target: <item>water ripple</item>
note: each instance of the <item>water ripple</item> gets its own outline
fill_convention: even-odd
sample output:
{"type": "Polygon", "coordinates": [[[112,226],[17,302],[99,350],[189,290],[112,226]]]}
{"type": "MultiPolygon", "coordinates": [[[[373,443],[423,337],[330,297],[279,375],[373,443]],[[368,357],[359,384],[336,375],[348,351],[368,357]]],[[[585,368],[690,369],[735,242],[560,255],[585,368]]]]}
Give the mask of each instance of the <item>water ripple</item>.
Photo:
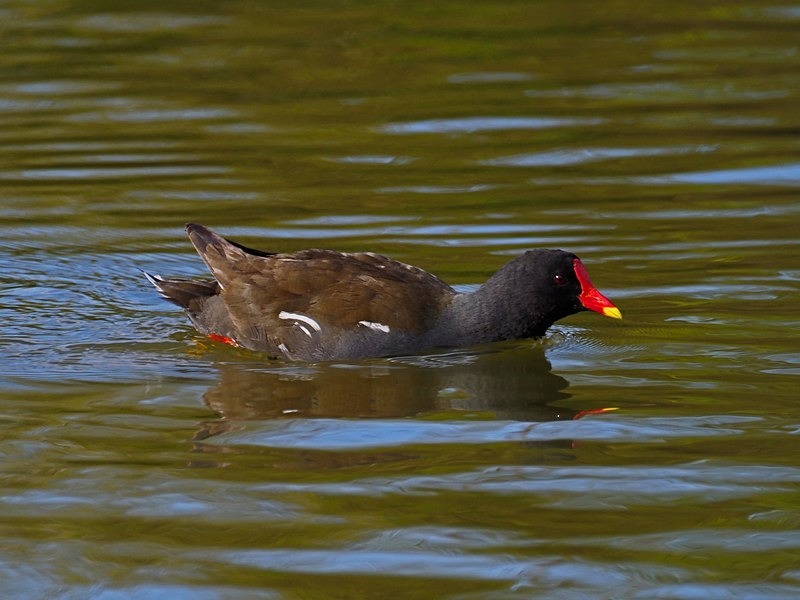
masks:
{"type": "Polygon", "coordinates": [[[720,465],[710,462],[701,461],[694,463],[664,467],[651,466],[607,467],[596,465],[581,467],[515,466],[494,466],[471,471],[439,475],[389,478],[378,477],[334,484],[316,484],[270,483],[260,486],[264,492],[283,494],[300,492],[372,497],[397,494],[407,495],[426,495],[452,492],[477,494],[537,496],[539,504],[561,510],[615,509],[626,510],[633,506],[662,505],[666,503],[687,501],[709,503],[735,498],[792,490],[800,480],[800,470],[788,467],[720,465]]]}
{"type": "Polygon", "coordinates": [[[663,418],[655,417],[634,419],[616,418],[585,419],[574,421],[530,422],[486,421],[455,421],[439,422],[396,420],[365,421],[330,419],[304,419],[255,422],[242,422],[237,430],[208,439],[204,443],[222,446],[249,445],[280,448],[302,448],[332,450],[395,447],[413,444],[484,444],[502,442],[535,442],[561,440],[598,440],[662,442],[671,438],[698,436],[706,437],[739,435],[744,432],[744,426],[761,420],[754,417],[720,415],[716,416],[663,418]]]}
{"type": "MultiPolygon", "coordinates": [[[[640,583],[642,575],[638,573],[635,565],[616,566],[612,564],[573,560],[569,562],[557,561],[550,557],[522,559],[499,555],[449,554],[419,551],[399,552],[352,550],[312,550],[288,549],[284,550],[224,550],[214,553],[213,557],[197,553],[198,560],[223,561],[234,564],[278,572],[324,574],[353,574],[390,575],[400,577],[418,577],[516,582],[515,590],[527,588],[541,592],[543,587],[557,590],[561,587],[594,589],[621,590],[636,581],[640,583]]],[[[668,573],[675,576],[683,572],[679,568],[655,568],[649,564],[647,578],[663,576],[668,573]]]]}
{"type": "Polygon", "coordinates": [[[532,185],[559,185],[580,183],[588,185],[635,185],[639,186],[658,185],[735,185],[782,186],[795,186],[800,185],[800,163],[787,163],[777,165],[676,173],[660,175],[647,175],[620,177],[586,177],[577,179],[573,178],[566,180],[559,178],[534,178],[529,180],[532,185]]]}
{"type": "Polygon", "coordinates": [[[535,130],[562,127],[589,126],[601,124],[604,120],[597,118],[514,117],[487,117],[472,117],[389,123],[378,127],[378,132],[393,134],[438,134],[471,133],[507,130],[535,130]]]}
{"type": "Polygon", "coordinates": [[[573,165],[615,159],[702,153],[708,153],[716,150],[715,146],[680,146],[676,147],[604,148],[570,148],[558,149],[546,152],[527,153],[481,161],[477,164],[491,166],[528,167],[573,165]]]}
{"type": "Polygon", "coordinates": [[[487,71],[483,72],[474,72],[453,74],[447,77],[448,83],[461,84],[485,84],[500,83],[523,82],[533,80],[537,78],[532,74],[523,72],[500,72],[487,71]]]}

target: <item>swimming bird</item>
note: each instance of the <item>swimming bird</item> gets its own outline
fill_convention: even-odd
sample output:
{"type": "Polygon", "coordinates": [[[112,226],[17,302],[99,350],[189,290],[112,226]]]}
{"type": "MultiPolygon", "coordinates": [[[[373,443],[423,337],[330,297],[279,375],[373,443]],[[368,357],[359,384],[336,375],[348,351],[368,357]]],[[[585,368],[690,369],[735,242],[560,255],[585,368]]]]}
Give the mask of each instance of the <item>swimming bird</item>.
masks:
{"type": "Polygon", "coordinates": [[[318,248],[291,253],[273,253],[252,249],[224,238],[204,226],[190,223],[185,227],[190,240],[214,277],[206,281],[144,274],[164,298],[183,308],[198,331],[213,340],[291,360],[320,361],[409,354],[436,347],[454,347],[542,336],[555,321],[586,309],[620,320],[619,309],[594,287],[580,258],[568,251],[548,249],[529,250],[508,262],[475,291],[462,293],[427,271],[372,252],[346,253],[318,248]]]}

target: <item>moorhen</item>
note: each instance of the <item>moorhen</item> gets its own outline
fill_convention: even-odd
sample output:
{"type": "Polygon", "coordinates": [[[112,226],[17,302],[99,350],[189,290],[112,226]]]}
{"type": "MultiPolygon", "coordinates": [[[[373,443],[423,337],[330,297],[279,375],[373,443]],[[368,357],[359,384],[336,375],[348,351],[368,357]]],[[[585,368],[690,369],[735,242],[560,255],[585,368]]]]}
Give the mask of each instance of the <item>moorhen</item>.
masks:
{"type": "Polygon", "coordinates": [[[529,250],[506,264],[473,293],[460,293],[435,276],[423,270],[371,252],[349,253],[318,249],[289,253],[270,253],[252,249],[223,238],[200,224],[187,224],[186,229],[191,242],[214,276],[212,280],[171,279],[144,273],[164,298],[185,309],[197,330],[213,340],[293,360],[310,361],[363,358],[414,353],[428,348],[461,346],[542,336],[556,320],[587,309],[619,319],[622,313],[592,285],[584,265],[573,253],[548,249],[529,250]]]}

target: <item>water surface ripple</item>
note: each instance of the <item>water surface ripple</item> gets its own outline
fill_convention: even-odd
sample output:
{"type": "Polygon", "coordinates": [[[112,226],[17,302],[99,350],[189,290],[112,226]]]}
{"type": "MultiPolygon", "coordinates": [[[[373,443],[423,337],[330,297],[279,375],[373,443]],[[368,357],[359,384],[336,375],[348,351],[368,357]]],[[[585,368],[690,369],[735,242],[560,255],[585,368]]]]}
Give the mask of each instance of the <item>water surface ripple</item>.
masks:
{"type": "Polygon", "coordinates": [[[13,0],[0,7],[4,45],[0,86],[0,387],[2,394],[0,461],[0,597],[25,599],[500,598],[782,599],[800,596],[800,487],[798,382],[800,181],[798,7],[783,3],[607,3],[581,7],[555,2],[407,3],[281,6],[247,2],[118,8],[81,2],[37,3],[13,0]],[[162,301],[141,274],[208,276],[182,231],[186,220],[204,223],[248,245],[279,252],[312,247],[377,251],[433,271],[461,291],[472,291],[505,261],[530,247],[561,247],[581,255],[596,285],[622,309],[623,322],[580,313],[558,323],[545,338],[346,363],[290,364],[203,340],[175,307],[162,301]]]}

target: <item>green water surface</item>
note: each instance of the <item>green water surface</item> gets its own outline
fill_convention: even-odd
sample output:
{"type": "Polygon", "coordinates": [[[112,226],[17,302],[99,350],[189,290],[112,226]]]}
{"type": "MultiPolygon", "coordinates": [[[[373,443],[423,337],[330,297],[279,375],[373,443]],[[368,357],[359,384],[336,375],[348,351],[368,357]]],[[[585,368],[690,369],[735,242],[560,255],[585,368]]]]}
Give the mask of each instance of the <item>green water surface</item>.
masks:
{"type": "Polygon", "coordinates": [[[786,2],[554,2],[123,2],[11,0],[0,7],[0,592],[2,598],[197,599],[312,598],[788,598],[800,596],[800,201],[800,7],[786,2]],[[201,339],[178,309],[160,299],[138,269],[169,275],[202,276],[206,271],[182,231],[185,221],[201,222],[248,245],[278,252],[317,247],[380,252],[430,270],[461,289],[470,289],[527,247],[560,247],[580,254],[598,288],[622,309],[623,322],[585,313],[564,319],[543,339],[349,363],[289,364],[201,339]]]}

